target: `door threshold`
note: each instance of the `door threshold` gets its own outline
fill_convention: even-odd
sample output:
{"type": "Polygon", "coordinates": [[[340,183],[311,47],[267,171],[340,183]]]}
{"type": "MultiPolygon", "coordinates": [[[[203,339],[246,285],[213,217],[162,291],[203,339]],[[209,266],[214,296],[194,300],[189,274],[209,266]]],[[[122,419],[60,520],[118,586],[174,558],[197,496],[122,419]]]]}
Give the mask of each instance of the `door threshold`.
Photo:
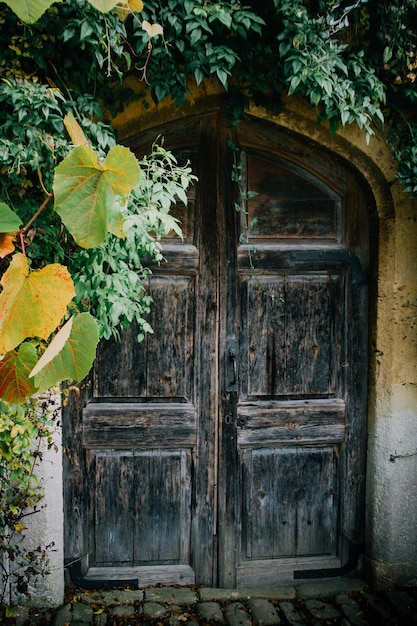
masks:
{"type": "MultiPolygon", "coordinates": [[[[251,561],[244,561],[239,564],[236,571],[236,584],[237,588],[248,587],[260,588],[260,587],[280,585],[294,585],[295,580],[302,583],[303,579],[311,581],[314,577],[311,572],[341,571],[342,565],[341,560],[335,556],[321,556],[319,557],[287,558],[273,560],[271,559],[251,561]]],[[[318,575],[317,578],[323,579],[326,576],[318,575]]],[[[328,578],[335,577],[330,572],[328,578]]]]}

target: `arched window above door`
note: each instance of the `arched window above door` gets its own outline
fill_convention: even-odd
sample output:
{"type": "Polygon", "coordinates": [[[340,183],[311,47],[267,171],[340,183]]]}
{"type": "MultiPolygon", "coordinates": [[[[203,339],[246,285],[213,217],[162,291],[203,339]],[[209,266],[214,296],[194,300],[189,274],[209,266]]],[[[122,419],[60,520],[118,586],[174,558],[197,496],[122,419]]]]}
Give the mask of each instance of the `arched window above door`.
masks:
{"type": "Polygon", "coordinates": [[[247,236],[249,240],[266,242],[271,239],[290,240],[301,239],[340,243],[342,231],[342,198],[314,175],[283,159],[255,151],[241,151],[242,183],[246,185],[249,196],[242,211],[247,229],[247,236]]]}

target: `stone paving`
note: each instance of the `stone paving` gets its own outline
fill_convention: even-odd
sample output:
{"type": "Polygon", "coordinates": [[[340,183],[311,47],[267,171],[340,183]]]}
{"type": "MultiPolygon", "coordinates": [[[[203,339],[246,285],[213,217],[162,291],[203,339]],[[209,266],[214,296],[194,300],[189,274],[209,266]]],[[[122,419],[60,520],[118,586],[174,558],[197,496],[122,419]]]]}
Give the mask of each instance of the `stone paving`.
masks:
{"type": "Polygon", "coordinates": [[[121,589],[89,591],[83,590],[73,590],[67,596],[67,603],[55,611],[48,613],[37,611],[16,616],[16,626],[32,625],[71,626],[133,626],[139,624],[151,624],[157,626],[196,626],[200,625],[251,626],[297,626],[302,625],[323,626],[332,624],[338,626],[417,626],[417,591],[414,587],[377,593],[370,591],[361,579],[336,579],[324,582],[317,582],[273,589],[247,589],[233,590],[198,587],[151,587],[139,590],[121,589]]]}

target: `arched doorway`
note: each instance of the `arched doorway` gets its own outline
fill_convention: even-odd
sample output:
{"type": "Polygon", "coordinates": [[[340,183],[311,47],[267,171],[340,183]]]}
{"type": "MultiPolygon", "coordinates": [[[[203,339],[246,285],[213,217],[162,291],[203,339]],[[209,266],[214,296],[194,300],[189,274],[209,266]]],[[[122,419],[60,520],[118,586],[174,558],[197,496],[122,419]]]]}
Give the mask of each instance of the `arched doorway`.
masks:
{"type": "MultiPolygon", "coordinates": [[[[151,324],[156,332],[137,345],[134,329],[126,333],[121,344],[101,344],[86,401],[71,397],[64,422],[67,562],[80,564],[84,582],[135,579],[142,585],[157,583],[198,583],[230,587],[282,584],[299,579],[338,575],[351,565],[363,541],[364,481],[367,377],[367,286],[369,229],[365,198],[352,172],[332,155],[290,133],[248,117],[232,132],[221,113],[192,117],[151,132],[151,140],[162,131],[166,146],[187,153],[200,179],[186,207],[179,208],[185,239],[169,238],[163,243],[167,264],[155,269],[148,288],[154,300],[151,324]]],[[[146,135],[131,141],[138,153],[146,149],[146,135]]]]}

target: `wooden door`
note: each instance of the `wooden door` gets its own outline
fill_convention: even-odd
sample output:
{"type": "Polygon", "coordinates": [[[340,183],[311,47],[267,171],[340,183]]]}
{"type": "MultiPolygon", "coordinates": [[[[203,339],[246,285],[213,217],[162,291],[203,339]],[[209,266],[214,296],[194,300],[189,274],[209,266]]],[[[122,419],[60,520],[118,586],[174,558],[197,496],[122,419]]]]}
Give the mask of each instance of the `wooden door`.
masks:
{"type": "Polygon", "coordinates": [[[66,560],[80,564],[75,570],[93,585],[110,580],[135,580],[141,585],[156,583],[196,583],[233,587],[279,584],[304,578],[339,575],[362,541],[367,352],[366,323],[367,220],[364,196],[349,170],[313,145],[248,118],[231,134],[220,115],[208,115],[165,128],[166,145],[188,153],[200,180],[186,208],[177,207],[183,223],[184,239],[168,238],[163,245],[168,264],[155,268],[148,289],[154,300],[150,321],[156,332],[137,345],[133,328],[125,334],[121,343],[102,342],[86,397],[71,396],[65,421],[67,525],[66,560]],[[233,158],[241,173],[239,189],[232,180],[233,158]],[[240,149],[233,151],[227,147],[230,137],[240,149]]]}

